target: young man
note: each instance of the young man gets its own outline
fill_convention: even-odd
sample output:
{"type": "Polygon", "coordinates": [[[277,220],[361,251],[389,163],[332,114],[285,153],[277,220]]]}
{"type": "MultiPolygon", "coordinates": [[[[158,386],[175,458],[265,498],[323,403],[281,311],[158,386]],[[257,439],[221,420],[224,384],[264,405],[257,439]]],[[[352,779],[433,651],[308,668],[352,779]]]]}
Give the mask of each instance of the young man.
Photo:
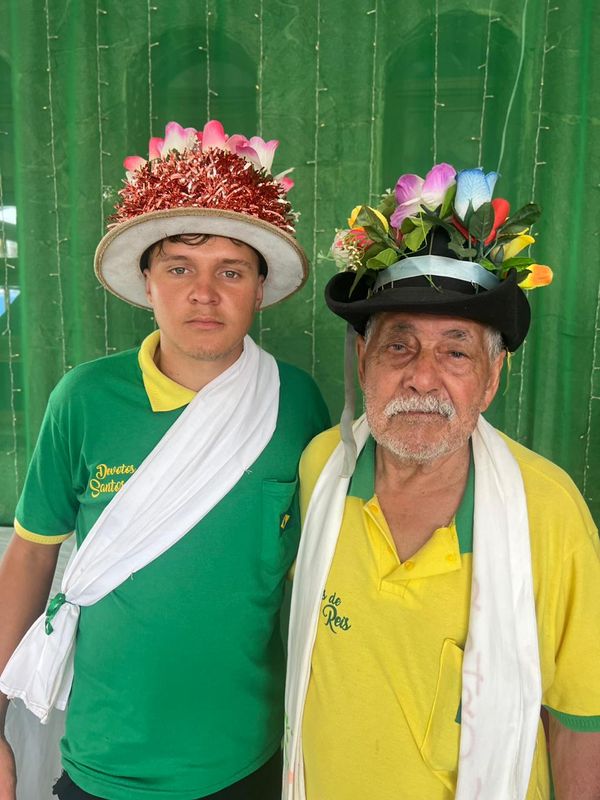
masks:
{"type": "Polygon", "coordinates": [[[357,332],[359,376],[367,412],[350,430],[346,424],[322,434],[308,448],[301,461],[302,505],[308,509],[296,568],[290,625],[284,799],[393,800],[538,800],[550,798],[547,746],[540,718],[542,704],[549,717],[549,749],[556,794],[561,800],[598,800],[600,794],[600,550],[597,531],[581,496],[563,470],[498,433],[481,417],[497,391],[506,349],[517,350],[529,329],[530,311],[522,286],[548,283],[549,270],[515,254],[534,241],[523,229],[535,220],[538,209],[528,206],[508,219],[508,203],[490,199],[496,176],[472,169],[458,174],[448,165],[437,165],[424,181],[414,174],[400,177],[393,200],[376,211],[362,207],[336,239],[334,253],[352,268],[333,277],[326,290],[327,304],[357,332]]]}
{"type": "MultiPolygon", "coordinates": [[[[130,174],[114,219],[96,254],[96,273],[108,289],[129,302],[152,308],[158,327],[139,348],[77,367],[64,377],[52,395],[15,518],[16,535],[2,563],[0,598],[4,615],[0,656],[3,666],[25,632],[45,605],[60,543],[75,531],[79,548],[44,616],[34,623],[3,672],[0,687],[10,697],[19,697],[44,721],[52,707],[69,707],[61,754],[65,771],[53,790],[61,800],[128,800],[261,799],[279,797],[284,665],[278,622],[284,582],[299,540],[299,521],[295,503],[298,458],[307,441],[327,424],[327,412],[316,386],[304,372],[274,360],[247,336],[255,311],[293,294],[306,279],[306,258],[291,235],[291,210],[281,183],[269,173],[275,142],[225,136],[219,122],[209,122],[201,133],[170,123],[165,140],[151,140],[151,161],[127,159],[130,174]]],[[[5,741],[0,744],[0,800],[15,800],[15,778],[10,749],[5,741]]]]}

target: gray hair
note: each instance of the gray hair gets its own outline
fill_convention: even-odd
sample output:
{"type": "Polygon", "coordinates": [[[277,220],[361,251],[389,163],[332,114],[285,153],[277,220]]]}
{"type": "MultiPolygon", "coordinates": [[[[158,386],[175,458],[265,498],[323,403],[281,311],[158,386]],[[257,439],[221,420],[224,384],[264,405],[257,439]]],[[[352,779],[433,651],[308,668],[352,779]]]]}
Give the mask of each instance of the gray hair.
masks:
{"type": "MultiPolygon", "coordinates": [[[[499,331],[491,326],[484,326],[484,336],[487,347],[490,363],[496,362],[502,351],[506,349],[502,335],[499,331]]],[[[365,328],[363,336],[367,345],[373,332],[375,319],[377,315],[373,314],[368,319],[365,328]]]]}

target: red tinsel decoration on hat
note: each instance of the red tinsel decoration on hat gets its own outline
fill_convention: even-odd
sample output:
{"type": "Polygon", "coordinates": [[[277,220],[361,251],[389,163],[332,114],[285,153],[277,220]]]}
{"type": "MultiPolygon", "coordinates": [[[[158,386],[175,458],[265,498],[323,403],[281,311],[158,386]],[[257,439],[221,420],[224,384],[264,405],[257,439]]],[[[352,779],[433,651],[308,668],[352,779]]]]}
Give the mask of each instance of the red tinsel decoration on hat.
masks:
{"type": "Polygon", "coordinates": [[[109,218],[109,227],[152,211],[191,207],[232,211],[258,218],[288,232],[294,233],[292,209],[280,184],[262,171],[256,170],[251,162],[233,153],[215,148],[204,151],[196,148],[182,152],[172,151],[164,158],[153,159],[137,169],[131,178],[119,192],[122,199],[115,207],[115,213],[109,218]]]}

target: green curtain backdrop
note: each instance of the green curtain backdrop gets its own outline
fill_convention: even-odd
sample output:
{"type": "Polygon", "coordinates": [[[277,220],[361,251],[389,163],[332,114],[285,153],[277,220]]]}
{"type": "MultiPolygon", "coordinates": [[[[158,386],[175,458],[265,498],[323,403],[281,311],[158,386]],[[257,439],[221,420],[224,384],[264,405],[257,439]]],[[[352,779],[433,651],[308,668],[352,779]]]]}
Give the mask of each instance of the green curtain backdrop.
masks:
{"type": "Polygon", "coordinates": [[[0,0],[0,521],[9,524],[49,393],[64,372],[80,362],[138,344],[154,323],[149,315],[105,294],[92,274],[93,255],[124,174],[121,161],[125,155],[146,155],[149,136],[161,135],[169,119],[200,129],[208,118],[221,119],[227,131],[281,139],[275,167],[295,166],[292,201],[301,214],[297,232],[313,266],[307,286],[289,302],[259,315],[253,334],[266,349],[314,374],[336,416],[342,404],[342,323],[323,307],[322,291],[335,266],[321,257],[354,204],[373,201],[404,172],[425,173],[434,161],[448,161],[458,168],[479,165],[502,172],[497,192],[516,205],[535,199],[544,210],[534,255],[555,269],[554,285],[531,295],[534,325],[489,416],[492,422],[567,469],[581,488],[596,517],[600,519],[600,411],[599,262],[600,61],[600,16],[594,0],[459,0],[303,0],[0,0]]]}

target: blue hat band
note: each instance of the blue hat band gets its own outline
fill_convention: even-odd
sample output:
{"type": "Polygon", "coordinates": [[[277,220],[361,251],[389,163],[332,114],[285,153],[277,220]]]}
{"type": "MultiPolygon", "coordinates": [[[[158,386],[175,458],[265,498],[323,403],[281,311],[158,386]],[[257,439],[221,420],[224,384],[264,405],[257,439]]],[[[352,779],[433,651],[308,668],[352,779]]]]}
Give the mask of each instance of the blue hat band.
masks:
{"type": "Polygon", "coordinates": [[[416,277],[448,277],[477,285],[484,289],[489,290],[496,288],[501,282],[496,276],[477,263],[433,255],[424,255],[405,258],[378,273],[373,289],[374,294],[393,282],[416,277]]]}

